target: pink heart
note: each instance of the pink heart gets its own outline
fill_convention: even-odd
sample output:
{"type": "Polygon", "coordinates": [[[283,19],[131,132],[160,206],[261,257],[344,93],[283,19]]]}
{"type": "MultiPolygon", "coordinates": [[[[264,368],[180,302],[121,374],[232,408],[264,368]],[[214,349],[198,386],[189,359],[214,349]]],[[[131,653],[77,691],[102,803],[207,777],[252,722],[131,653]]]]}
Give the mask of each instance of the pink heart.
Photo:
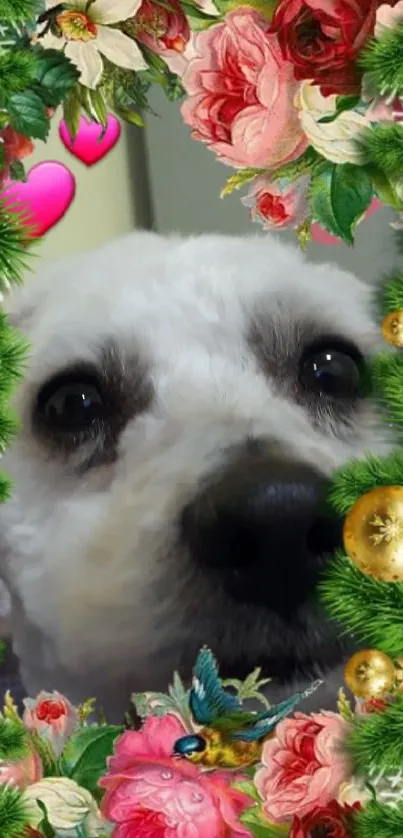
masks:
{"type": "MultiPolygon", "coordinates": [[[[312,239],[317,243],[323,245],[339,245],[342,243],[340,239],[330,234],[318,224],[314,223],[311,227],[312,239]]],[[[374,197],[362,221],[364,221],[371,216],[383,206],[382,202],[375,198],[374,197]]]]}
{"type": "Polygon", "coordinates": [[[47,161],[35,165],[27,172],[27,182],[6,180],[1,194],[9,208],[14,208],[23,212],[24,222],[32,226],[32,237],[37,239],[58,223],[65,214],[74,199],[76,187],[74,176],[66,166],[56,161],[47,161]]]}
{"type": "Polygon", "coordinates": [[[108,114],[106,128],[102,137],[103,128],[100,124],[88,121],[85,117],[81,117],[77,134],[72,142],[65,120],[61,120],[59,124],[59,135],[64,145],[68,151],[87,166],[91,166],[103,159],[116,144],[120,136],[121,130],[121,125],[117,118],[112,114],[108,114]]]}

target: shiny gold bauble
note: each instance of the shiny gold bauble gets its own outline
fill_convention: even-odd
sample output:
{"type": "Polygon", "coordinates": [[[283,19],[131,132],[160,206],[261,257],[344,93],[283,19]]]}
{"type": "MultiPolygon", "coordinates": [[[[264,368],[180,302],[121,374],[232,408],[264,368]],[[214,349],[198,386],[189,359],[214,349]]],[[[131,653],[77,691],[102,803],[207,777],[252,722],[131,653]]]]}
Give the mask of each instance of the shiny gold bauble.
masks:
{"type": "Polygon", "coordinates": [[[361,572],[382,581],[392,582],[403,581],[403,486],[386,486],[376,488],[363,496],[355,503],[345,521],[343,534],[344,538],[344,546],[347,554],[361,572]]]}
{"type": "Polygon", "coordinates": [[[382,333],[385,340],[390,344],[396,347],[403,347],[403,310],[398,310],[387,315],[382,322],[382,333]]]}
{"type": "Polygon", "coordinates": [[[379,650],[370,649],[360,651],[352,656],[345,667],[344,676],[346,684],[354,696],[367,700],[374,698],[382,698],[392,691],[396,678],[396,672],[394,663],[388,656],[379,650]]]}

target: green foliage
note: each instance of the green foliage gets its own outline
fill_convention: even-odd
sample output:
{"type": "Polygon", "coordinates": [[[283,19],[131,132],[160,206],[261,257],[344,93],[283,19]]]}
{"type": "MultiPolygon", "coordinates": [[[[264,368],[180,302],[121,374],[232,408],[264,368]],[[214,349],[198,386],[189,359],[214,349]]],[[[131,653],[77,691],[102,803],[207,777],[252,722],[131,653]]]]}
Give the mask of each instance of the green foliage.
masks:
{"type": "Polygon", "coordinates": [[[355,773],[366,776],[373,772],[380,773],[389,773],[395,769],[401,768],[403,764],[403,695],[398,695],[393,702],[381,713],[374,713],[367,716],[356,717],[346,744],[352,759],[355,773]]]}
{"type": "Polygon", "coordinates": [[[44,140],[47,138],[50,128],[50,120],[46,113],[46,107],[39,95],[31,90],[26,90],[22,92],[13,94],[8,98],[7,105],[7,110],[10,117],[11,124],[14,129],[25,136],[44,140]]]}
{"type": "Polygon", "coordinates": [[[288,163],[276,169],[276,171],[272,173],[273,180],[281,180],[281,179],[293,181],[304,175],[311,174],[327,165],[326,161],[311,147],[308,147],[302,155],[296,160],[288,163]]]}
{"type": "Polygon", "coordinates": [[[106,725],[104,726],[91,726],[80,728],[70,739],[64,749],[60,762],[60,771],[62,775],[70,778],[99,798],[98,778],[106,772],[106,758],[113,753],[113,744],[116,738],[124,731],[124,727],[106,725]]]}
{"type": "Polygon", "coordinates": [[[399,25],[383,33],[381,39],[373,39],[368,42],[359,59],[360,66],[368,75],[368,80],[371,86],[382,96],[396,95],[403,92],[403,25],[399,25]]]}
{"type": "Polygon", "coordinates": [[[0,717],[0,760],[5,760],[16,761],[21,759],[28,755],[29,751],[28,736],[27,732],[22,724],[11,720],[0,717]]]}
{"type": "Polygon", "coordinates": [[[360,139],[360,143],[369,160],[381,171],[392,177],[399,179],[403,168],[403,127],[400,123],[387,122],[375,124],[363,133],[360,139]]]}
{"type": "Polygon", "coordinates": [[[18,211],[18,207],[9,208],[0,199],[0,292],[3,293],[8,290],[9,284],[21,284],[23,280],[23,274],[29,267],[27,258],[28,254],[32,257],[32,248],[33,243],[28,225],[22,211],[18,211]]]}
{"type": "Polygon", "coordinates": [[[27,50],[19,49],[0,49],[0,103],[4,105],[7,97],[15,93],[21,93],[31,84],[34,77],[36,62],[33,53],[27,50]]]}
{"type": "Polygon", "coordinates": [[[28,805],[24,798],[23,792],[11,785],[0,785],[0,832],[1,838],[22,838],[32,819],[28,805]]]}
{"type": "Polygon", "coordinates": [[[77,84],[79,76],[79,72],[75,66],[65,54],[59,50],[52,49],[46,50],[39,46],[35,48],[34,84],[35,82],[34,90],[40,97],[45,106],[54,108],[61,104],[67,92],[77,84]]]}
{"type": "MultiPolygon", "coordinates": [[[[382,353],[373,360],[372,365],[372,376],[373,394],[384,409],[387,422],[392,424],[397,431],[403,430],[403,356],[399,354],[382,353]]],[[[403,469],[398,484],[403,483],[403,469]]]]}
{"type": "Polygon", "coordinates": [[[312,216],[318,222],[330,233],[342,239],[347,244],[351,246],[354,242],[354,229],[357,222],[361,219],[368,207],[373,196],[373,189],[371,176],[365,168],[347,164],[339,165],[328,163],[313,175],[310,187],[310,195],[309,199],[312,216]]]}
{"type": "Polygon", "coordinates": [[[403,272],[385,279],[379,292],[378,301],[378,307],[383,317],[388,314],[398,310],[403,310],[403,272]]]}
{"type": "Polygon", "coordinates": [[[268,822],[264,815],[260,806],[256,805],[254,807],[250,808],[243,812],[239,819],[242,824],[248,829],[254,838],[286,838],[289,834],[289,827],[268,822]]]}
{"type": "Polygon", "coordinates": [[[354,635],[357,640],[373,648],[377,648],[394,658],[399,656],[403,648],[403,583],[398,582],[391,584],[379,581],[361,573],[349,558],[338,552],[325,569],[318,589],[319,597],[325,608],[329,617],[337,622],[345,633],[354,635]]]}
{"type": "Polygon", "coordinates": [[[221,191],[220,196],[222,198],[241,188],[254,180],[259,176],[266,174],[265,170],[253,168],[248,168],[236,172],[228,178],[225,185],[221,191]]]}
{"type": "Polygon", "coordinates": [[[403,804],[401,803],[394,808],[373,801],[366,805],[362,811],[356,813],[353,822],[353,827],[352,838],[398,838],[403,835],[403,804]]]}
{"type": "Polygon", "coordinates": [[[0,21],[6,23],[17,23],[29,21],[33,19],[37,13],[40,6],[39,0],[0,0],[0,21]]]}
{"type": "Polygon", "coordinates": [[[372,489],[378,486],[393,485],[400,485],[403,481],[403,451],[395,451],[383,458],[373,455],[369,455],[364,459],[355,459],[351,460],[334,474],[331,489],[329,495],[329,502],[336,512],[342,516],[347,515],[351,508],[358,499],[372,489]]]}

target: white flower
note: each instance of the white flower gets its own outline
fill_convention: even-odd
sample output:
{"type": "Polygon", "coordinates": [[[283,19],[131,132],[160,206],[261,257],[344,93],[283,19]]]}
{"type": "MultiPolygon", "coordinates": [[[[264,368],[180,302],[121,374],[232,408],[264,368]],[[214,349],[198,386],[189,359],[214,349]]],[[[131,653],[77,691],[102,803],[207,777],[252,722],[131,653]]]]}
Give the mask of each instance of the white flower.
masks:
{"type": "Polygon", "coordinates": [[[398,24],[403,21],[403,0],[399,0],[393,8],[388,4],[383,4],[377,9],[376,16],[376,23],[374,32],[375,38],[380,39],[386,31],[396,28],[398,24]]]}
{"type": "MultiPolygon", "coordinates": [[[[80,72],[80,81],[84,86],[95,89],[100,81],[103,69],[101,54],[117,66],[136,71],[147,69],[147,65],[136,42],[120,31],[109,26],[133,17],[137,12],[142,0],[95,0],[88,6],[87,0],[67,0],[64,11],[56,15],[56,21],[61,33],[61,38],[47,32],[39,42],[46,48],[64,49],[65,53],[77,67],[80,72]]],[[[47,10],[58,5],[58,0],[47,0],[47,10]]]]}
{"type": "Polygon", "coordinates": [[[74,836],[77,827],[81,827],[85,835],[97,836],[106,831],[108,825],[102,816],[95,800],[88,790],[81,787],[73,780],[63,777],[48,777],[28,787],[24,793],[24,799],[30,807],[31,815],[31,825],[36,828],[43,819],[43,812],[37,804],[38,799],[45,807],[50,825],[56,830],[62,830],[67,834],[70,830],[74,836]]]}
{"type": "Polygon", "coordinates": [[[308,82],[303,82],[295,101],[296,106],[300,112],[299,117],[302,127],[311,144],[323,157],[337,164],[350,163],[361,166],[367,162],[367,158],[362,148],[358,145],[357,140],[370,123],[369,115],[364,115],[355,109],[341,112],[336,119],[330,122],[319,122],[322,118],[335,113],[336,109],[336,96],[323,96],[318,87],[308,82]]]}

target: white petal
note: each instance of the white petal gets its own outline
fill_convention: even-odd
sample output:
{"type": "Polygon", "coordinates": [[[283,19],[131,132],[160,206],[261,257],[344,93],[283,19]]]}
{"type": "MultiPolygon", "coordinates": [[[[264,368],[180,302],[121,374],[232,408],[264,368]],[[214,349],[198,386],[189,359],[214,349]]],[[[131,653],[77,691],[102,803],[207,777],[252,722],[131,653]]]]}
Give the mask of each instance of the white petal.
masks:
{"type": "Polygon", "coordinates": [[[89,15],[94,22],[106,24],[116,23],[127,20],[135,15],[141,4],[142,0],[95,0],[95,2],[90,8],[89,15]]]}
{"type": "Polygon", "coordinates": [[[66,48],[66,54],[78,68],[81,74],[80,81],[84,86],[95,89],[101,77],[103,69],[103,64],[97,48],[94,43],[90,42],[70,41],[66,48]]]}
{"type": "Polygon", "coordinates": [[[58,37],[54,35],[49,31],[48,33],[39,39],[39,44],[45,49],[56,49],[60,50],[64,48],[66,44],[66,40],[62,37],[58,37]]]}
{"type": "Polygon", "coordinates": [[[98,26],[96,43],[99,50],[107,59],[117,66],[137,71],[146,69],[147,65],[139,48],[135,42],[118,30],[112,29],[102,26],[98,26]]]}

